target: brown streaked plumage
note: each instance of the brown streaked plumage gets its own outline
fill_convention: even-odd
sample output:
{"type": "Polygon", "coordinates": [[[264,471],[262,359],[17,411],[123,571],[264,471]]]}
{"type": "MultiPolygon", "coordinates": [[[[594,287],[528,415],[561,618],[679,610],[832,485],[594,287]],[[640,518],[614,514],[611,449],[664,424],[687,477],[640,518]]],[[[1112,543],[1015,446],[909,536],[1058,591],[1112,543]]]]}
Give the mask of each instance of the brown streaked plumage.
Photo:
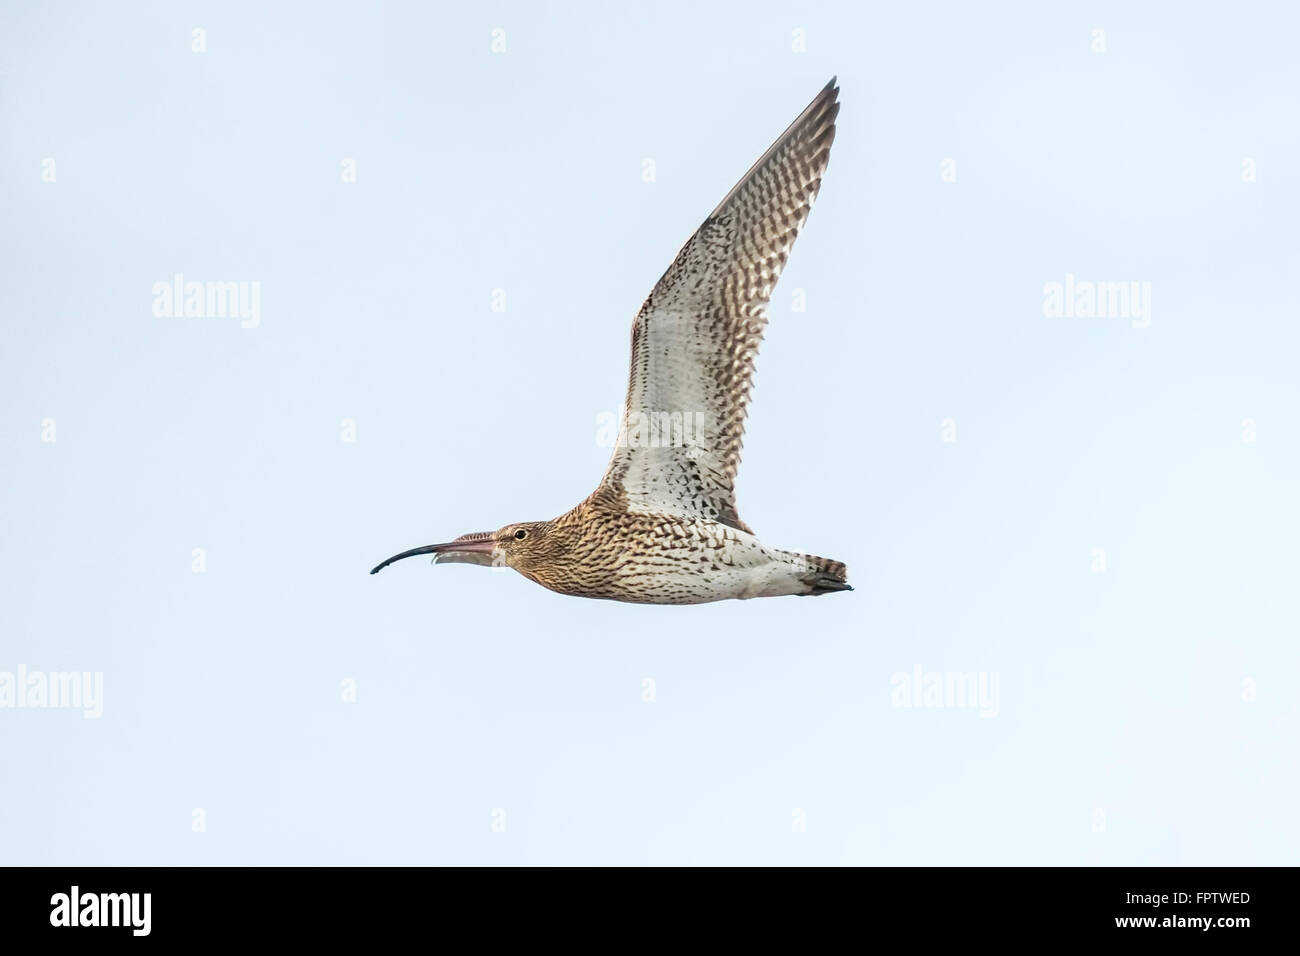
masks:
{"type": "Polygon", "coordinates": [[[435,562],[510,566],[540,585],[564,594],[639,603],[692,604],[726,599],[850,590],[844,563],[766,547],[739,517],[733,494],[755,361],[767,320],[767,305],[796,238],[819,191],[834,136],[838,90],[833,79],[711,213],[678,254],[639,311],[632,328],[632,357],[626,406],[618,442],[601,486],[571,511],[551,521],[521,523],[398,554],[373,569],[371,574],[404,557],[433,553],[435,562]]]}

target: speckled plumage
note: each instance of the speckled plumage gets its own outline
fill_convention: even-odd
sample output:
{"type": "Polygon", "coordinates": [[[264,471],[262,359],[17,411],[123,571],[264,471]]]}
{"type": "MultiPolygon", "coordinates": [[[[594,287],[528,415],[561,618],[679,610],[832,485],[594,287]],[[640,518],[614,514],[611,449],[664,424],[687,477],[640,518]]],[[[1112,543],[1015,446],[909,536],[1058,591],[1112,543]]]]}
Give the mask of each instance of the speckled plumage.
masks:
{"type": "Polygon", "coordinates": [[[820,187],[835,132],[838,90],[833,79],[720,203],[680,251],[642,306],[632,328],[632,357],[624,419],[607,473],[595,492],[569,512],[551,521],[522,523],[404,552],[373,569],[415,554],[435,554],[435,563],[506,564],[537,583],[560,593],[638,603],[691,604],[726,599],[850,590],[842,562],[765,547],[739,517],[733,493],[755,360],[763,336],[771,294],[820,187]]]}

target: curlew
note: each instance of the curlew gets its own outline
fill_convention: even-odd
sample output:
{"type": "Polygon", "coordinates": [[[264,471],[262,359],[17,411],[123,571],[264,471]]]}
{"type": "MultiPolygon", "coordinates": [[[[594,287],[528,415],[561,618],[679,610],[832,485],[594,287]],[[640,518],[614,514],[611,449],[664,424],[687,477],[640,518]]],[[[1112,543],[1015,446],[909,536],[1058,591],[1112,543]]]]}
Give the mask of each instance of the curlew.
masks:
{"type": "Polygon", "coordinates": [[[497,531],[463,535],[453,541],[411,549],[385,560],[372,573],[406,557],[433,554],[435,562],[511,567],[538,584],[562,594],[649,604],[686,604],[781,595],[815,595],[851,590],[843,562],[764,546],[736,511],[734,488],[752,379],[772,292],[821,185],[835,131],[838,89],[833,78],[725,197],[683,247],[645,301],[633,322],[630,379],[618,440],[603,481],[586,500],[554,520],[509,524],[497,531]]]}

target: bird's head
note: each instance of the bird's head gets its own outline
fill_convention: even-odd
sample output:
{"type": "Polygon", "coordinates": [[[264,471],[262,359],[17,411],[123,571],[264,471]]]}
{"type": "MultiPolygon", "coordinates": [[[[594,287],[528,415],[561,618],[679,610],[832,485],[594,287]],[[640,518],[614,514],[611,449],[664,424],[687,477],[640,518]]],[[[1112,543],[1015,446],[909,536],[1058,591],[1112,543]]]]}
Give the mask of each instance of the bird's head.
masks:
{"type": "Polygon", "coordinates": [[[372,575],[388,565],[404,558],[428,554],[434,555],[434,563],[468,563],[486,566],[511,567],[530,577],[564,553],[563,536],[555,532],[555,522],[522,522],[507,525],[494,532],[475,533],[463,535],[450,542],[419,547],[393,556],[371,570],[372,575]]]}

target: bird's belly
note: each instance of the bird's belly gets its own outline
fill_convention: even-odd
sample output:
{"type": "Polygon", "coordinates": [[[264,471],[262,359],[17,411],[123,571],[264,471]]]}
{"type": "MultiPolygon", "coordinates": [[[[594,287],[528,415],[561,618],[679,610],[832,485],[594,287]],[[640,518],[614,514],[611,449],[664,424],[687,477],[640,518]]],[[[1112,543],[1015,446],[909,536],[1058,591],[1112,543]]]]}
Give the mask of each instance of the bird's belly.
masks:
{"type": "Polygon", "coordinates": [[[610,583],[605,593],[591,595],[635,603],[668,604],[696,604],[727,600],[804,593],[806,586],[794,577],[787,568],[772,565],[759,568],[740,568],[726,567],[716,571],[703,571],[688,567],[679,571],[659,568],[639,570],[621,575],[610,583]]]}
{"type": "Polygon", "coordinates": [[[672,604],[696,604],[724,600],[805,593],[807,586],[796,576],[797,569],[763,546],[750,535],[727,528],[729,534],[722,547],[702,547],[684,542],[677,548],[663,548],[647,555],[627,554],[607,582],[608,594],[594,595],[637,603],[672,604]]]}

